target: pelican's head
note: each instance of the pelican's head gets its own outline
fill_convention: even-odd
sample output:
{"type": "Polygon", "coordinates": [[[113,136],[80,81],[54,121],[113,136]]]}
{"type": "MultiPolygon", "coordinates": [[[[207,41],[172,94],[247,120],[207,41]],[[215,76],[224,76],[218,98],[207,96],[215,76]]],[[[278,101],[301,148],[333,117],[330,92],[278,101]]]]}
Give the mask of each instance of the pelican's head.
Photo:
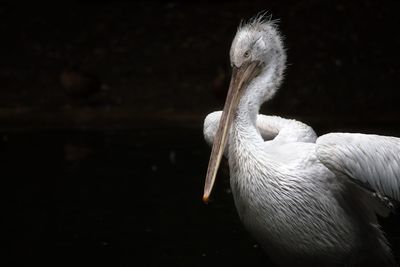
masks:
{"type": "Polygon", "coordinates": [[[284,50],[282,41],[275,22],[262,15],[254,18],[247,23],[241,23],[233,40],[230,51],[230,59],[233,72],[232,79],[238,76],[245,82],[239,90],[248,89],[247,85],[253,81],[261,78],[265,78],[269,70],[271,75],[275,71],[274,86],[267,86],[267,84],[261,82],[257,89],[260,91],[257,96],[261,102],[271,98],[280,84],[285,66],[286,60],[286,55],[284,50]]]}
{"type": "Polygon", "coordinates": [[[240,25],[231,45],[230,54],[230,58],[232,69],[231,81],[224,108],[220,121],[219,127],[215,136],[209,163],[204,191],[203,200],[207,202],[213,186],[217,172],[227,141],[227,136],[241,99],[246,99],[253,107],[256,113],[259,107],[263,102],[272,97],[276,90],[279,86],[282,79],[286,58],[281,39],[274,23],[269,19],[265,19],[264,15],[256,17],[248,22],[240,25]]]}

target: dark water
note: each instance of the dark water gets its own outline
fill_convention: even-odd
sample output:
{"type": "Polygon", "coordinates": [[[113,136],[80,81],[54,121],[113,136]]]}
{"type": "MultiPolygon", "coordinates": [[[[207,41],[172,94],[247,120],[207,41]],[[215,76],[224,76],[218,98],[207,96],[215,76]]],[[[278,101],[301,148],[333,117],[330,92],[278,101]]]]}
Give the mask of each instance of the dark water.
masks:
{"type": "Polygon", "coordinates": [[[244,232],[237,220],[230,195],[224,192],[228,181],[220,181],[215,196],[215,202],[207,206],[200,202],[209,150],[203,142],[201,131],[193,130],[174,129],[170,131],[165,130],[109,132],[53,132],[3,133],[1,160],[3,164],[3,177],[11,182],[16,215],[11,225],[12,233],[13,261],[20,264],[34,261],[61,266],[73,264],[89,266],[137,266],[138,261],[147,263],[143,266],[160,266],[166,264],[178,266],[199,266],[208,263],[224,265],[229,262],[265,261],[265,257],[244,232]]]}
{"type": "MultiPolygon", "coordinates": [[[[210,150],[204,143],[201,129],[176,129],[106,131],[61,131],[3,132],[0,157],[2,164],[3,181],[11,182],[6,191],[12,191],[12,206],[15,216],[9,223],[12,247],[11,254],[13,264],[21,266],[35,262],[55,266],[159,266],[231,266],[255,266],[266,265],[269,261],[267,257],[245,231],[238,220],[228,188],[228,173],[226,164],[221,170],[212,202],[207,206],[201,202],[203,183],[210,150]]],[[[398,227],[399,218],[395,215],[383,221],[383,226],[397,256],[400,248],[400,231],[398,227]]]]}

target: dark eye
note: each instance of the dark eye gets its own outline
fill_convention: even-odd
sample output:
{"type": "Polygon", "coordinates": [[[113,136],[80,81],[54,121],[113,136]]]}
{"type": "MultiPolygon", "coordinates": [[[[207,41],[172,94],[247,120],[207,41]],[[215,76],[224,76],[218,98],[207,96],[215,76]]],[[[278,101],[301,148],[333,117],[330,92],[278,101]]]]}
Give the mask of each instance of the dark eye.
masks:
{"type": "Polygon", "coordinates": [[[244,58],[248,58],[250,56],[250,52],[248,51],[247,50],[244,54],[244,58]]]}

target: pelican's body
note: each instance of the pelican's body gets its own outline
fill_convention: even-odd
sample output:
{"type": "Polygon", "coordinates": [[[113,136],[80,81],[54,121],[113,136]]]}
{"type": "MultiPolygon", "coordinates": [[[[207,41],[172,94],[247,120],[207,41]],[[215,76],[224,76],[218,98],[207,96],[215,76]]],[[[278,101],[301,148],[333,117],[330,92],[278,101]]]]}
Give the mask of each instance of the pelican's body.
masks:
{"type": "Polygon", "coordinates": [[[332,134],[317,138],[312,128],[302,123],[277,117],[258,115],[258,111],[262,103],[271,97],[281,83],[285,62],[285,55],[278,32],[271,23],[256,19],[250,23],[240,27],[231,47],[231,61],[234,68],[234,72],[224,111],[211,113],[205,120],[204,133],[207,141],[214,144],[207,175],[204,199],[207,200],[213,184],[220,159],[223,153],[228,158],[230,170],[230,183],[238,214],[245,227],[277,263],[286,266],[353,266],[367,263],[371,266],[390,266],[395,264],[390,250],[377,222],[376,213],[383,215],[388,213],[388,208],[376,199],[371,192],[352,182],[350,178],[358,180],[373,189],[398,199],[400,179],[400,138],[364,135],[332,134]],[[383,164],[383,166],[371,167],[372,175],[364,172],[363,164],[383,164]],[[364,141],[368,143],[377,142],[378,146],[369,145],[371,155],[363,149],[364,141]],[[382,143],[395,148],[387,155],[385,148],[380,147],[382,143]],[[391,164],[388,171],[384,169],[385,161],[389,158],[391,164]],[[375,162],[362,163],[370,156],[375,162]],[[380,159],[376,149],[383,149],[380,159]],[[347,166],[349,161],[355,163],[355,167],[347,166]],[[245,55],[250,51],[250,57],[245,55]]]}
{"type": "MultiPolygon", "coordinates": [[[[379,229],[375,213],[387,215],[387,208],[377,201],[370,192],[353,183],[344,175],[335,174],[320,161],[317,154],[318,149],[317,138],[313,130],[302,123],[277,117],[258,115],[256,127],[233,122],[229,139],[227,156],[229,161],[231,187],[239,217],[246,228],[275,261],[285,266],[341,266],[345,264],[350,266],[368,263],[372,266],[380,266],[384,263],[390,266],[392,262],[390,250],[382,233],[379,229]],[[264,137],[272,140],[264,141],[264,137]]],[[[209,115],[205,121],[207,142],[212,143],[213,136],[211,131],[217,125],[221,112],[216,112],[209,115]]]]}

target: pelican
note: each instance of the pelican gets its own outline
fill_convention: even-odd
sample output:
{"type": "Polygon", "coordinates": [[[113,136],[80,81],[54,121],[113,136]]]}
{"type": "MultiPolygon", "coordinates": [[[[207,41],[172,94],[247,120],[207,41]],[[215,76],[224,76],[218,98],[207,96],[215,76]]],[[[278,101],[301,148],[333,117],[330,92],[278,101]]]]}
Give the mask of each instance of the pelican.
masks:
{"type": "Polygon", "coordinates": [[[392,208],[392,200],[400,200],[400,138],[375,135],[350,133],[331,133],[318,137],[311,127],[298,121],[258,114],[261,105],[272,97],[280,86],[285,68],[286,54],[276,23],[260,15],[239,26],[230,49],[232,76],[223,111],[213,112],[206,117],[204,125],[205,139],[212,147],[205,183],[203,201],[208,202],[222,156],[228,159],[230,174],[230,186],[239,217],[245,228],[262,247],[273,261],[282,266],[358,266],[364,264],[371,266],[396,266],[391,250],[377,220],[377,215],[387,216],[392,208]]]}

